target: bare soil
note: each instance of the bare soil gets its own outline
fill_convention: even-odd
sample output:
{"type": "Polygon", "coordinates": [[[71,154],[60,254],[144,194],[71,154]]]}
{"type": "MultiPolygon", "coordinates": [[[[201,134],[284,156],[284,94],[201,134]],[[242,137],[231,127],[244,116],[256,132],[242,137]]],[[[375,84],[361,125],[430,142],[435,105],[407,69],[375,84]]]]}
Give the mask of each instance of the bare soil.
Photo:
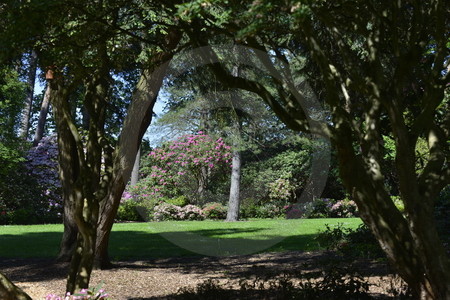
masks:
{"type": "MultiPolygon", "coordinates": [[[[176,294],[179,289],[185,287],[193,287],[209,279],[215,279],[222,283],[237,284],[240,279],[292,271],[311,272],[321,271],[324,265],[324,261],[331,258],[339,262],[340,257],[328,252],[283,252],[281,253],[268,253],[242,256],[222,257],[197,257],[162,259],[156,259],[144,261],[125,261],[115,262],[115,267],[108,270],[94,270],[92,275],[91,286],[95,286],[101,283],[112,299],[167,299],[176,294]]],[[[64,294],[68,264],[41,259],[0,259],[0,270],[34,299],[43,299],[47,295],[51,293],[60,295],[64,294]]],[[[381,298],[386,298],[390,295],[388,290],[397,280],[391,273],[386,264],[360,259],[353,263],[361,273],[371,284],[370,291],[372,295],[381,298]]]]}

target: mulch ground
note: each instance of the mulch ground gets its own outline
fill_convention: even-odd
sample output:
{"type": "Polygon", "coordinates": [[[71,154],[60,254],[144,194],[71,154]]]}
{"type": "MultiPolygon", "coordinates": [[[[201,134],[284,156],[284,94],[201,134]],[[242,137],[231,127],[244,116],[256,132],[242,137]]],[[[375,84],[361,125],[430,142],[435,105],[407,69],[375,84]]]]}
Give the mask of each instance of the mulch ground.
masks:
{"type": "MultiPolygon", "coordinates": [[[[171,295],[175,295],[181,287],[193,287],[209,279],[217,280],[222,283],[238,283],[240,279],[286,272],[319,272],[330,258],[339,263],[340,257],[328,252],[294,252],[268,253],[242,256],[222,257],[198,257],[163,259],[158,259],[142,261],[125,261],[115,262],[115,267],[108,270],[94,270],[92,275],[91,286],[95,286],[101,283],[112,299],[168,299],[171,295]]],[[[68,265],[67,263],[59,263],[46,259],[0,259],[0,270],[17,285],[22,288],[34,299],[42,299],[50,293],[63,295],[64,291],[68,265]]],[[[371,285],[370,293],[378,298],[385,298],[389,296],[389,288],[398,280],[391,273],[386,264],[360,259],[352,263],[371,285]]],[[[347,261],[342,265],[348,265],[347,261]]]]}

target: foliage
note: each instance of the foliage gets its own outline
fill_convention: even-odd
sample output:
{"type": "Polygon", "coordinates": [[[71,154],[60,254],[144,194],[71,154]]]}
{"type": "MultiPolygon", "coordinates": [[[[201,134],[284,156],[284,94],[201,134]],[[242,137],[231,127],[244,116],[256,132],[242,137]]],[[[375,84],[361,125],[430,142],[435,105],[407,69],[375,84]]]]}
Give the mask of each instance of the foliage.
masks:
{"type": "Polygon", "coordinates": [[[167,203],[161,203],[154,207],[153,216],[153,220],[156,221],[181,220],[204,220],[205,216],[201,209],[194,205],[187,205],[182,207],[167,203]]]}
{"type": "Polygon", "coordinates": [[[285,203],[295,200],[295,192],[302,189],[307,181],[310,173],[310,164],[311,154],[314,148],[313,142],[305,138],[293,137],[284,145],[279,145],[271,149],[275,153],[265,150],[264,155],[260,155],[258,160],[245,164],[242,171],[242,182],[243,198],[251,197],[256,198],[263,202],[277,200],[285,203]]]}
{"type": "Polygon", "coordinates": [[[292,198],[292,192],[294,191],[294,187],[292,183],[288,180],[284,178],[279,178],[274,181],[269,183],[268,186],[268,196],[271,201],[287,201],[292,198]]]}
{"type": "Polygon", "coordinates": [[[122,199],[122,200],[119,206],[116,217],[116,220],[121,221],[144,221],[144,219],[140,212],[139,207],[140,209],[139,203],[135,201],[132,199],[122,199]]]}
{"type": "Polygon", "coordinates": [[[170,299],[190,300],[195,299],[207,300],[218,299],[301,299],[309,300],[310,299],[371,299],[369,292],[370,284],[359,273],[353,266],[343,265],[336,262],[326,262],[322,264],[324,269],[321,278],[315,278],[318,274],[310,274],[299,272],[290,272],[272,273],[257,275],[256,278],[245,278],[240,280],[238,284],[239,288],[236,290],[236,284],[231,281],[221,283],[217,280],[208,279],[194,287],[181,288],[176,295],[170,297],[170,299]]]}
{"type": "Polygon", "coordinates": [[[299,215],[304,218],[339,218],[358,217],[358,212],[357,207],[355,203],[347,198],[342,200],[337,200],[326,198],[317,198],[311,202],[301,205],[291,205],[290,207],[286,207],[286,210],[289,211],[294,207],[299,211],[299,215]]]}
{"type": "Polygon", "coordinates": [[[402,213],[404,213],[405,209],[404,204],[400,196],[391,196],[391,199],[398,210],[402,213]]]}
{"type": "Polygon", "coordinates": [[[0,224],[22,224],[53,223],[61,221],[62,209],[61,189],[58,176],[57,153],[58,153],[56,144],[55,137],[47,137],[42,140],[37,147],[32,148],[26,152],[26,157],[23,157],[23,152],[17,149],[8,153],[9,156],[5,158],[9,161],[6,168],[2,169],[5,177],[0,183],[0,224]]]}
{"type": "Polygon", "coordinates": [[[342,223],[338,223],[337,225],[332,227],[325,223],[325,230],[319,233],[315,239],[317,240],[322,247],[325,247],[329,250],[339,251],[347,257],[383,258],[386,257],[374,236],[366,225],[362,224],[357,229],[345,228],[342,223]]]}
{"type": "Polygon", "coordinates": [[[13,139],[16,135],[20,115],[23,105],[23,100],[25,97],[25,84],[19,80],[19,76],[16,71],[9,68],[0,67],[0,143],[13,139]]]}
{"type": "Polygon", "coordinates": [[[62,194],[61,185],[58,173],[58,148],[56,135],[41,138],[41,140],[37,146],[30,149],[27,154],[26,159],[27,159],[26,166],[28,173],[36,179],[39,186],[48,202],[48,213],[54,214],[55,218],[62,216],[62,194]]]}
{"type": "Polygon", "coordinates": [[[167,199],[164,201],[170,204],[178,206],[183,207],[189,204],[189,201],[187,197],[183,195],[173,198],[167,199]]]}
{"type": "Polygon", "coordinates": [[[226,170],[230,161],[230,147],[225,144],[221,138],[215,139],[201,132],[195,134],[185,135],[173,141],[166,143],[160,147],[155,149],[146,157],[142,161],[143,166],[141,171],[143,176],[139,183],[129,191],[141,198],[144,194],[148,198],[160,199],[161,197],[168,198],[175,198],[185,195],[190,199],[199,201],[203,195],[199,195],[199,190],[206,190],[209,179],[213,176],[215,172],[226,170]]]}
{"type": "Polygon", "coordinates": [[[330,209],[330,214],[327,216],[330,217],[344,218],[353,217],[357,217],[358,215],[358,210],[356,205],[355,202],[346,198],[347,199],[337,201],[332,205],[330,209]]]}
{"type": "Polygon", "coordinates": [[[214,219],[216,220],[221,219],[225,219],[227,214],[227,207],[220,203],[216,202],[210,202],[206,204],[205,204],[203,208],[203,212],[206,218],[209,219],[214,219]]]}

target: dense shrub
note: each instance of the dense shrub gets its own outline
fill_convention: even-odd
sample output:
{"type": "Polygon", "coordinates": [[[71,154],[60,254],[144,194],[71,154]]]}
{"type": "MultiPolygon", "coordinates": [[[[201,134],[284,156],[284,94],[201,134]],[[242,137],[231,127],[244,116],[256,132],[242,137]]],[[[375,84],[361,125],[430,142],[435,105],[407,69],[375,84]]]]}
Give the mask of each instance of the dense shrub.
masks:
{"type": "Polygon", "coordinates": [[[212,202],[208,203],[204,206],[203,211],[204,214],[207,219],[225,219],[227,214],[227,207],[217,202],[212,202]]]}
{"type": "Polygon", "coordinates": [[[381,258],[385,257],[384,253],[370,230],[366,225],[362,224],[356,229],[345,228],[341,222],[335,227],[333,228],[326,224],[326,230],[319,233],[315,239],[317,240],[322,247],[325,247],[329,250],[339,251],[349,257],[381,258]]]}
{"type": "Polygon", "coordinates": [[[146,213],[142,214],[142,207],[138,205],[140,204],[132,199],[122,199],[117,212],[116,220],[119,221],[144,221],[146,213]]]}
{"type": "Polygon", "coordinates": [[[241,207],[240,213],[243,218],[276,218],[283,217],[285,214],[285,209],[279,205],[277,205],[273,203],[268,203],[260,205],[252,204],[251,204],[241,207]]]}
{"type": "Polygon", "coordinates": [[[230,147],[226,145],[221,138],[216,139],[201,132],[197,134],[191,135],[185,135],[173,141],[168,142],[150,152],[142,158],[141,178],[136,185],[127,189],[128,192],[147,202],[156,203],[163,199],[167,202],[179,206],[183,206],[191,203],[201,205],[209,196],[209,186],[211,179],[217,177],[217,174],[228,174],[223,170],[229,170],[230,166],[230,147]]]}
{"type": "Polygon", "coordinates": [[[204,220],[205,216],[200,208],[194,205],[188,205],[181,207],[164,202],[154,207],[153,216],[153,220],[156,221],[179,220],[204,220]]]}
{"type": "Polygon", "coordinates": [[[183,195],[178,197],[167,199],[166,198],[165,202],[178,206],[183,207],[189,204],[189,201],[187,197],[183,195]]]}
{"type": "Polygon", "coordinates": [[[358,216],[358,210],[356,205],[354,201],[347,199],[343,199],[345,200],[340,200],[335,202],[330,208],[329,217],[342,218],[354,217],[358,216]]]}
{"type": "Polygon", "coordinates": [[[289,215],[299,216],[305,218],[340,218],[355,217],[359,216],[357,207],[354,201],[348,199],[338,200],[331,199],[327,198],[318,198],[311,202],[304,204],[292,204],[284,207],[289,215]],[[292,211],[293,207],[297,212],[294,214],[292,211]]]}
{"type": "Polygon", "coordinates": [[[28,151],[21,152],[17,149],[25,149],[25,145],[20,145],[14,152],[0,150],[0,164],[3,158],[10,157],[7,168],[0,168],[0,172],[3,176],[0,182],[0,224],[20,224],[53,223],[61,222],[62,206],[61,188],[58,176],[58,170],[57,157],[58,153],[55,137],[47,137],[42,140],[37,147],[33,147],[28,151]]]}

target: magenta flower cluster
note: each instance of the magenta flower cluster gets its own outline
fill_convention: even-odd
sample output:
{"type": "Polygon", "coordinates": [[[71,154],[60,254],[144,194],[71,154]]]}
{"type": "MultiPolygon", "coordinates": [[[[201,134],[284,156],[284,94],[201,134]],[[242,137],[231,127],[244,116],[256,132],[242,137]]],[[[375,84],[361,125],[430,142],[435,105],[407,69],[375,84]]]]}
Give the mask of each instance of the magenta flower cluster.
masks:
{"type": "Polygon", "coordinates": [[[229,167],[231,160],[231,147],[225,144],[222,138],[215,139],[201,132],[196,133],[198,134],[185,135],[160,147],[153,150],[146,159],[150,164],[146,167],[142,168],[143,177],[137,187],[131,187],[130,192],[135,195],[141,198],[148,198],[175,197],[182,194],[183,185],[194,182],[197,185],[205,181],[204,174],[211,174],[222,167],[229,167]]]}

